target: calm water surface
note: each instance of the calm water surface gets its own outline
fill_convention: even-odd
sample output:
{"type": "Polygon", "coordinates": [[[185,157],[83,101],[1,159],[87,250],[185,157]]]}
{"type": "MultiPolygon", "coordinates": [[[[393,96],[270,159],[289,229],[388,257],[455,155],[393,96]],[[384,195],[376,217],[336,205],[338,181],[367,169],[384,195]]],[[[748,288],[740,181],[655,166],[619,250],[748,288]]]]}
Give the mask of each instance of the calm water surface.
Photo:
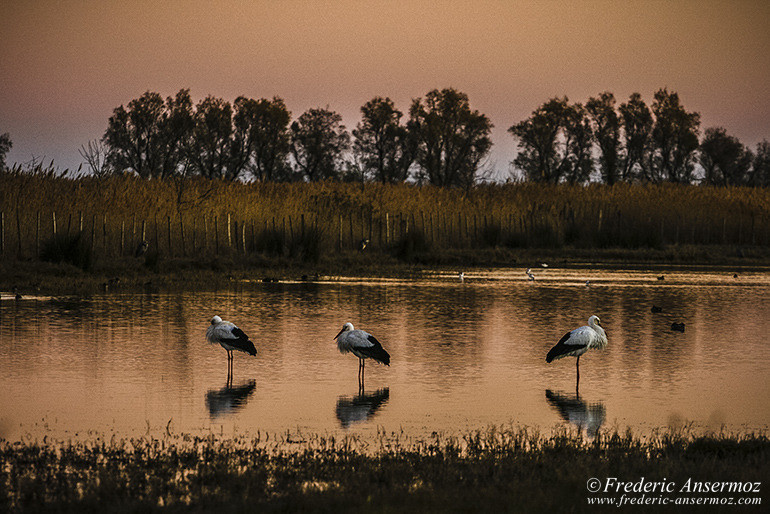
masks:
{"type": "Polygon", "coordinates": [[[418,281],[333,281],[314,283],[244,284],[225,291],[170,294],[106,294],[88,298],[28,297],[16,302],[7,292],[0,302],[0,437],[13,440],[27,436],[81,437],[85,434],[139,435],[164,431],[225,434],[284,433],[376,433],[377,429],[421,435],[436,431],[450,433],[492,425],[537,426],[544,430],[568,423],[642,431],[692,422],[696,427],[741,430],[765,429],[770,421],[770,354],[767,350],[770,330],[770,275],[700,271],[665,273],[665,280],[656,280],[660,272],[537,269],[534,283],[519,270],[468,273],[463,284],[452,273],[418,281]],[[581,359],[580,395],[575,395],[575,365],[572,357],[545,364],[545,353],[567,330],[584,324],[591,313],[600,315],[610,341],[606,351],[591,351],[581,359]],[[338,354],[333,338],[346,320],[374,334],[393,357],[390,368],[368,363],[365,392],[359,395],[356,357],[338,354]],[[258,357],[236,354],[232,383],[228,383],[225,351],[206,342],[204,333],[214,313],[237,323],[256,342],[258,357]],[[687,323],[685,333],[670,331],[672,321],[687,323]],[[652,304],[662,307],[663,313],[651,313],[652,304]]]}

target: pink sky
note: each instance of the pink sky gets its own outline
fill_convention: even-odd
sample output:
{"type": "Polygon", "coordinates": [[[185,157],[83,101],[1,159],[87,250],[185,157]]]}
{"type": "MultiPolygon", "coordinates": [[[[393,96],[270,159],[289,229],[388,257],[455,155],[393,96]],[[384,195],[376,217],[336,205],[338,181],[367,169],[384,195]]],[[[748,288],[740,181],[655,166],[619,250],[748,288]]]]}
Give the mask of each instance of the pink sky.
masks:
{"type": "Polygon", "coordinates": [[[454,87],[468,94],[473,107],[488,115],[494,124],[491,165],[504,172],[515,155],[515,143],[506,130],[552,96],[566,96],[581,103],[603,91],[612,91],[620,102],[638,90],[649,104],[658,87],[678,92],[686,108],[702,115],[702,128],[719,125],[751,147],[770,136],[770,2],[762,1],[471,1],[373,1],[351,0],[321,1],[188,0],[170,1],[10,1],[0,4],[0,133],[9,132],[14,145],[7,162],[26,162],[33,158],[53,159],[60,167],[78,167],[80,146],[102,136],[113,109],[151,90],[166,96],[188,87],[196,101],[210,94],[231,101],[240,94],[255,98],[281,96],[295,117],[310,107],[326,106],[341,113],[349,129],[359,121],[359,106],[376,95],[391,97],[402,111],[407,111],[410,100],[435,88],[454,87]]]}

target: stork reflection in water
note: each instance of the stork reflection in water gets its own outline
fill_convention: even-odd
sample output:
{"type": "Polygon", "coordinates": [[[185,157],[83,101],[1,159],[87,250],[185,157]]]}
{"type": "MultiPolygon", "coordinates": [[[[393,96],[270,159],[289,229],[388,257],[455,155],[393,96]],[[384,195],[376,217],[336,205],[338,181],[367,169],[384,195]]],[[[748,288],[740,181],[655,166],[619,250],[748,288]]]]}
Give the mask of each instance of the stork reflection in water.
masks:
{"type": "Polygon", "coordinates": [[[581,430],[585,429],[590,436],[593,438],[606,419],[606,411],[603,403],[599,402],[593,403],[588,403],[580,398],[579,393],[572,394],[553,392],[550,390],[546,390],[545,394],[547,402],[558,411],[562,419],[567,422],[578,427],[581,430]]]}
{"type": "Polygon", "coordinates": [[[366,421],[375,415],[378,410],[389,400],[389,387],[372,392],[366,393],[360,391],[357,396],[340,396],[337,401],[336,410],[336,416],[343,428],[347,428],[352,424],[366,421]]]}
{"type": "Polygon", "coordinates": [[[247,403],[249,398],[254,392],[256,388],[256,383],[253,379],[243,384],[233,387],[232,384],[232,375],[229,373],[227,383],[223,388],[209,390],[206,395],[205,401],[209,414],[212,419],[222,415],[230,414],[242,408],[247,403]]]}

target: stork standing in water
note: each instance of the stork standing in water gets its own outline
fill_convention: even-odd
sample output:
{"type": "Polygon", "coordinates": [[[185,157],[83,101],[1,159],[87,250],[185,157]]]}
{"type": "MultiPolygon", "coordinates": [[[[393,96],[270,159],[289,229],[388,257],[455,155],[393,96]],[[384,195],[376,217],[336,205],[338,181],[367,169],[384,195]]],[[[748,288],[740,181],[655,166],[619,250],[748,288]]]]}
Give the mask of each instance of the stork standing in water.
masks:
{"type": "Polygon", "coordinates": [[[228,377],[232,377],[233,350],[238,350],[253,356],[257,354],[256,348],[245,333],[234,324],[228,321],[224,321],[216,315],[211,318],[211,323],[206,332],[206,337],[209,342],[213,344],[219,344],[226,350],[228,358],[228,377]]]}
{"type": "Polygon", "coordinates": [[[579,360],[581,355],[585,353],[590,349],[604,349],[608,342],[607,335],[602,327],[598,316],[592,315],[588,320],[588,325],[577,328],[565,334],[561,339],[548,353],[546,357],[546,362],[549,363],[556,359],[558,359],[568,356],[573,356],[577,357],[576,364],[576,392],[579,387],[579,360]]]}
{"type": "Polygon", "coordinates": [[[531,270],[531,268],[527,268],[526,273],[527,276],[529,281],[534,281],[535,279],[535,277],[531,270]]]}
{"type": "Polygon", "coordinates": [[[359,390],[364,390],[365,359],[370,358],[385,365],[389,366],[390,362],[390,355],[383,348],[379,341],[372,335],[362,330],[355,330],[351,322],[344,325],[339,333],[335,337],[339,351],[344,354],[350,352],[359,358],[359,390]]]}

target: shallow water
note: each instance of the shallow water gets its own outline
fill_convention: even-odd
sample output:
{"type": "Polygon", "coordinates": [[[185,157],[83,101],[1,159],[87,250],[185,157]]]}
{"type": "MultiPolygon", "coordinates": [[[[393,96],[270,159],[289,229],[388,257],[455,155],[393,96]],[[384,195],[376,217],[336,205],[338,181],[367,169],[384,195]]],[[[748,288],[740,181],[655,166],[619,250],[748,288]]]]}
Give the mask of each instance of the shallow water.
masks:
{"type": "Polygon", "coordinates": [[[527,281],[521,269],[470,272],[462,284],[454,274],[438,274],[426,280],[381,280],[243,284],[226,291],[167,294],[107,294],[84,298],[27,297],[17,301],[6,293],[0,301],[0,437],[12,440],[28,436],[80,437],[114,433],[129,436],[166,431],[222,434],[285,433],[376,433],[377,429],[420,435],[436,431],[450,433],[493,425],[535,426],[547,430],[566,422],[594,428],[630,427],[639,432],[687,423],[706,429],[762,430],[770,423],[768,333],[770,326],[770,275],[765,273],[681,272],[564,270],[537,268],[535,282],[527,281]],[[580,395],[575,394],[575,360],[569,357],[546,365],[543,357],[567,330],[584,324],[591,313],[599,315],[610,339],[607,350],[590,352],[581,358],[580,395]],[[357,358],[339,353],[333,338],[346,320],[374,334],[393,357],[391,367],[367,363],[365,393],[358,394],[357,358]],[[257,358],[237,353],[230,385],[224,349],[206,343],[204,334],[213,313],[235,322],[256,342],[257,358]],[[673,320],[687,324],[684,334],[670,330],[673,320]],[[651,313],[652,305],[661,306],[663,313],[651,313]]]}

